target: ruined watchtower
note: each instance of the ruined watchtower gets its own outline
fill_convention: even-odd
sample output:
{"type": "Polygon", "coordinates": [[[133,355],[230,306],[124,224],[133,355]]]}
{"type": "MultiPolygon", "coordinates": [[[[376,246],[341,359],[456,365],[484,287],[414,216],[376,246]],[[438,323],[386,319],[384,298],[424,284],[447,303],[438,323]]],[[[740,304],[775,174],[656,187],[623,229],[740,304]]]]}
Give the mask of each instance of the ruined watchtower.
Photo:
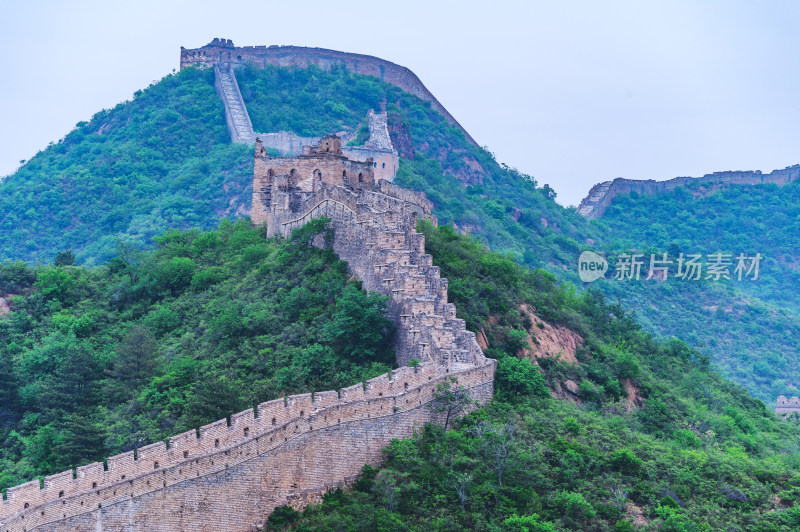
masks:
{"type": "Polygon", "coordinates": [[[779,395],[777,399],[776,404],[775,413],[780,415],[783,414],[789,414],[796,413],[800,414],[800,400],[797,396],[793,396],[789,399],[782,395],[779,395]]]}
{"type": "Polygon", "coordinates": [[[375,184],[373,159],[369,158],[363,162],[349,159],[343,155],[339,136],[329,135],[322,138],[316,146],[304,146],[302,155],[294,157],[269,157],[260,139],[256,139],[252,206],[251,218],[255,225],[267,224],[270,236],[280,232],[279,223],[286,221],[291,212],[298,212],[303,209],[304,203],[324,188],[341,187],[347,190],[373,189],[375,184]]]}

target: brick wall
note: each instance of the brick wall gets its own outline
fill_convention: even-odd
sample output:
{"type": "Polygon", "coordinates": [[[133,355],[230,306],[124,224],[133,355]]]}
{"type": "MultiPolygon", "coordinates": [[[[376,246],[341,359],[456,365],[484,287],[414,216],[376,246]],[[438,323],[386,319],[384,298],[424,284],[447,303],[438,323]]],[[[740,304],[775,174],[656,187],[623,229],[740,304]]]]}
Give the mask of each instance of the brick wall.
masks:
{"type": "Polygon", "coordinates": [[[108,458],[106,470],[101,462],[45,478],[43,489],[37,480],[8,490],[8,500],[0,502],[0,530],[19,532],[35,530],[246,530],[264,520],[275,507],[291,503],[298,507],[317,498],[328,489],[354,480],[365,463],[377,463],[390,439],[411,436],[415,429],[442,416],[430,407],[438,383],[454,377],[479,403],[490,399],[493,391],[494,362],[490,360],[482,366],[453,371],[431,362],[416,368],[402,367],[386,375],[341,390],[291,396],[258,405],[256,418],[252,409],[231,416],[230,425],[225,419],[170,438],[168,448],[162,441],[139,450],[135,459],[132,452],[108,458]]]}

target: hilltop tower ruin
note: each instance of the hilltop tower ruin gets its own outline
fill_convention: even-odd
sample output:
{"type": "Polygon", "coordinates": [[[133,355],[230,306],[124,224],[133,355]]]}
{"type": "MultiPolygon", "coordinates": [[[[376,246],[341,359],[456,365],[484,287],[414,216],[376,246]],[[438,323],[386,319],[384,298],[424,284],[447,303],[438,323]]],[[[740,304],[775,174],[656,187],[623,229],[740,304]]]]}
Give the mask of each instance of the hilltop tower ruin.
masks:
{"type": "Polygon", "coordinates": [[[800,398],[793,396],[789,399],[783,395],[778,395],[776,403],[775,413],[779,415],[796,413],[800,415],[800,398]]]}

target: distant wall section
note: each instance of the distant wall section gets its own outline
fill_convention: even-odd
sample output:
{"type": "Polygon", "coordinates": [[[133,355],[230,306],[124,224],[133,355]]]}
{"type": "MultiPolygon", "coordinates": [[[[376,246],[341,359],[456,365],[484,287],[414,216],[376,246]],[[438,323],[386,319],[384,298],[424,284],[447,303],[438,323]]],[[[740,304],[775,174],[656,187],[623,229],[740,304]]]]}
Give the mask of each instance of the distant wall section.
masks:
{"type": "Polygon", "coordinates": [[[670,191],[676,188],[696,184],[720,186],[769,184],[786,185],[800,178],[800,165],[793,165],[781,170],[776,170],[765,175],[760,171],[731,171],[715,172],[699,178],[687,177],[678,177],[667,181],[645,180],[635,180],[619,178],[594,185],[587,196],[583,200],[578,208],[578,212],[588,218],[593,219],[600,218],[616,196],[627,194],[634,192],[644,195],[653,195],[670,191]]]}

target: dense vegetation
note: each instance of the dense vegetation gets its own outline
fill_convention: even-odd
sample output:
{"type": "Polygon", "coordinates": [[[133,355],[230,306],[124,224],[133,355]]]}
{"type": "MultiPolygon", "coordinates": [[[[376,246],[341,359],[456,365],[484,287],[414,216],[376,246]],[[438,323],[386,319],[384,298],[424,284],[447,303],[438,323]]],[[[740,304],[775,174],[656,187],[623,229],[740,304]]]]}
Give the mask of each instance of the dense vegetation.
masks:
{"type": "Polygon", "coordinates": [[[799,394],[797,384],[800,380],[800,365],[797,359],[797,339],[800,334],[800,298],[796,287],[800,284],[800,252],[800,182],[781,187],[771,185],[737,186],[708,191],[697,185],[654,196],[633,194],[616,198],[599,222],[606,235],[602,247],[613,257],[617,252],[638,249],[645,254],[669,252],[674,261],[679,253],[707,255],[718,252],[731,254],[764,255],[757,280],[702,282],[671,279],[665,283],[608,282],[604,288],[606,292],[622,299],[628,308],[637,310],[641,320],[650,330],[678,337],[694,345],[704,345],[713,351],[715,362],[725,373],[767,402],[773,402],[778,394],[799,394]]]}
{"type": "Polygon", "coordinates": [[[667,251],[669,247],[678,252],[710,254],[720,251],[735,255],[741,253],[752,255],[758,252],[764,256],[758,282],[737,283],[738,289],[763,301],[780,304],[795,311],[800,311],[800,293],[795,289],[800,282],[800,180],[787,185],[742,185],[709,190],[699,183],[656,196],[632,194],[616,198],[601,219],[602,226],[608,229],[615,245],[629,249],[644,244],[667,251]]]}
{"type": "Polygon", "coordinates": [[[225,124],[223,104],[215,92],[213,70],[186,69],[134,94],[133,100],[96,114],[89,122],[82,122],[62,140],[37,154],[18,171],[0,183],[0,229],[4,233],[0,245],[0,259],[50,262],[59,250],[72,248],[79,261],[98,262],[113,256],[120,240],[142,244],[172,228],[215,228],[222,217],[233,217],[242,206],[248,206],[252,176],[251,150],[243,145],[231,145],[225,124]]]}
{"type": "Polygon", "coordinates": [[[521,531],[588,530],[635,530],[644,526],[663,531],[746,530],[795,530],[800,524],[800,507],[792,507],[800,494],[800,455],[797,447],[798,427],[776,419],[760,402],[710,369],[707,357],[676,340],[660,341],[640,330],[631,316],[593,290],[582,294],[560,287],[549,273],[527,270],[446,228],[436,230],[426,226],[427,248],[450,281],[451,294],[460,314],[471,326],[484,325],[491,345],[487,353],[499,359],[496,399],[491,405],[468,416],[453,431],[430,425],[410,439],[394,441],[384,452],[385,461],[380,468],[367,468],[351,489],[329,493],[322,504],[299,514],[285,507],[271,515],[268,530],[498,530],[521,531]],[[542,316],[580,332],[586,341],[575,366],[552,358],[538,360],[549,386],[570,379],[579,383],[579,393],[572,402],[550,398],[528,360],[517,359],[524,317],[517,308],[523,303],[532,304],[542,316]]]}
{"type": "Polygon", "coordinates": [[[157,250],[146,252],[127,247],[103,267],[88,268],[71,266],[69,254],[60,254],[56,265],[32,268],[21,262],[0,264],[0,292],[20,294],[11,298],[13,311],[0,318],[0,489],[137,447],[216,420],[281,395],[348,386],[390,370],[395,361],[391,345],[391,322],[384,317],[385,301],[380,295],[366,293],[348,279],[347,267],[330,251],[309,246],[309,239],[323,228],[316,222],[297,231],[291,240],[267,239],[244,218],[235,223],[226,222],[217,231],[170,232],[159,238],[157,250]]]}

